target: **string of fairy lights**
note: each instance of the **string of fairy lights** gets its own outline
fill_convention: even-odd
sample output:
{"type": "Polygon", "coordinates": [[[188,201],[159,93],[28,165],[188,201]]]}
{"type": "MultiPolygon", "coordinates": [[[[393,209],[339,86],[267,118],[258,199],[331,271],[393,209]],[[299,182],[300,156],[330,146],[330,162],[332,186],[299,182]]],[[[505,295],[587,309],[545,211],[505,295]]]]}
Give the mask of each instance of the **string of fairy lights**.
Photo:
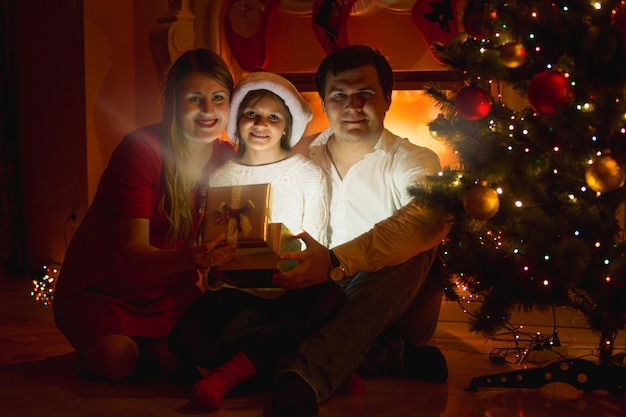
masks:
{"type": "MultiPolygon", "coordinates": [[[[598,135],[590,133],[589,140],[594,144],[598,144],[594,154],[588,156],[587,160],[588,168],[585,174],[586,185],[575,191],[563,190],[564,200],[574,204],[578,202],[581,193],[593,193],[596,197],[624,186],[624,172],[610,155],[610,149],[600,146],[598,135]]],[[[529,87],[529,99],[535,108],[543,108],[542,112],[536,112],[529,116],[519,115],[513,110],[508,125],[502,126],[496,119],[491,119],[488,124],[491,131],[495,133],[505,133],[511,141],[507,146],[508,151],[513,152],[516,146],[522,147],[525,154],[532,151],[528,144],[528,140],[517,140],[518,137],[528,137],[537,123],[533,122],[527,123],[527,117],[540,117],[554,112],[558,106],[546,107],[539,103],[532,103],[532,81],[529,87]]],[[[465,205],[469,215],[479,220],[485,220],[496,214],[499,204],[510,192],[503,186],[498,186],[488,199],[482,192],[478,205],[465,205]]],[[[523,64],[526,54],[525,49],[521,41],[507,40],[499,48],[501,57],[506,56],[502,63],[511,69],[523,64]],[[503,47],[509,52],[503,53],[503,47]]],[[[571,87],[561,97],[551,98],[560,105],[569,105],[573,95],[571,91],[577,83],[570,79],[569,73],[555,70],[555,64],[547,64],[545,74],[552,83],[556,77],[565,86],[571,87]]],[[[469,120],[478,120],[490,112],[490,106],[486,106],[484,100],[475,99],[468,105],[459,105],[459,97],[465,91],[480,87],[466,87],[458,93],[455,105],[458,113],[464,107],[472,108],[475,114],[464,117],[469,120]]],[[[501,232],[488,230],[488,236],[478,236],[482,244],[497,236],[495,249],[502,248],[501,232]]],[[[593,102],[589,100],[574,105],[582,113],[592,112],[594,108],[593,102]]],[[[510,196],[509,200],[519,209],[528,207],[523,198],[510,196]]],[[[551,147],[552,155],[548,155],[549,160],[558,160],[557,154],[562,150],[558,144],[551,147]]],[[[451,179],[451,185],[461,185],[463,173],[455,172],[456,177],[451,179]]],[[[476,180],[478,187],[487,187],[487,181],[476,180]]],[[[626,126],[621,126],[620,131],[622,137],[626,137],[626,126]]],[[[595,2],[594,7],[601,11],[603,2],[595,2]]],[[[494,37],[504,39],[503,32],[495,32],[494,37]]],[[[535,19],[540,18],[536,11],[531,11],[530,16],[535,19]]],[[[552,168],[553,175],[560,175],[559,167],[552,168]]],[[[534,33],[529,33],[528,39],[538,41],[534,33]]],[[[534,49],[535,53],[541,53],[541,47],[538,43],[534,49]]],[[[511,254],[520,254],[519,248],[512,248],[511,254]]],[[[480,40],[487,44],[491,42],[489,38],[485,37],[480,40]]],[[[439,132],[431,132],[435,138],[440,137],[439,132]]],[[[615,102],[619,104],[622,98],[615,96],[615,102]]],[[[479,50],[484,54],[489,48],[485,47],[479,50]]],[[[594,247],[599,247],[602,242],[596,241],[594,247]]],[[[545,150],[539,148],[538,153],[545,154],[545,150]]],[[[563,10],[567,11],[569,6],[563,5],[563,10]]],[[[488,84],[494,84],[496,80],[489,80],[488,84]]],[[[605,258],[604,266],[611,261],[605,258]]],[[[580,231],[575,231],[573,235],[578,236],[580,231]]],[[[539,83],[538,90],[545,86],[539,83]]],[[[502,29],[506,29],[506,24],[502,24],[502,29]]],[[[546,254],[546,261],[551,257],[546,254]]],[[[499,92],[498,99],[503,98],[499,92]]],[[[626,121],[626,113],[622,116],[626,121]]],[[[605,278],[610,282],[610,276],[605,278]]]]}
{"type": "Polygon", "coordinates": [[[57,279],[60,271],[60,267],[46,264],[42,266],[43,271],[41,277],[32,280],[33,288],[30,292],[30,296],[33,297],[36,302],[41,304],[44,307],[50,307],[54,298],[54,291],[57,279]]]}
{"type": "MultiPolygon", "coordinates": [[[[598,94],[588,87],[591,83],[577,71],[573,60],[555,56],[554,40],[545,38],[540,26],[556,15],[562,19],[577,18],[582,8],[585,28],[592,27],[598,15],[626,21],[626,2],[591,1],[591,11],[584,5],[565,2],[498,3],[491,12],[488,6],[465,9],[463,19],[466,29],[448,44],[434,47],[435,52],[454,68],[461,68],[469,84],[457,92],[445,94],[432,89],[428,92],[440,105],[443,114],[429,125],[432,137],[447,142],[460,160],[458,167],[444,169],[434,181],[439,189],[462,200],[464,213],[471,220],[461,232],[462,239],[446,239],[440,247],[444,263],[456,255],[463,255],[471,245],[489,248],[501,258],[508,258],[518,271],[511,272],[516,277],[546,288],[562,285],[570,278],[561,276],[557,282],[553,273],[560,254],[558,247],[529,237],[532,229],[513,234],[500,230],[503,220],[493,223],[488,221],[498,214],[516,219],[540,210],[549,204],[566,213],[573,213],[578,205],[595,211],[594,203],[621,199],[626,175],[614,157],[615,147],[626,139],[626,112],[621,88],[599,90],[598,94]],[[550,199],[542,200],[540,192],[534,194],[514,183],[518,178],[505,178],[500,168],[504,161],[522,157],[527,160],[527,178],[551,181],[550,199]],[[527,93],[519,111],[503,103],[502,81],[517,68],[528,73],[507,82],[527,93]],[[568,114],[572,132],[578,121],[588,122],[588,126],[569,136],[555,134],[562,114],[568,114]],[[503,15],[517,13],[513,21],[518,27],[510,27],[500,13],[504,10],[503,15]],[[603,114],[609,106],[617,110],[614,120],[603,114]],[[453,123],[468,127],[461,132],[451,127],[453,123]],[[476,64],[477,70],[462,66],[467,62],[476,64]],[[488,134],[471,124],[478,121],[488,134]],[[484,148],[490,146],[493,153],[485,156],[484,148]],[[531,74],[530,83],[524,84],[523,77],[531,74]],[[551,141],[541,142],[537,138],[550,137],[551,141]],[[512,32],[521,27],[532,30],[512,32]]],[[[626,216],[623,209],[617,211],[620,218],[613,237],[594,230],[585,224],[578,227],[572,222],[553,239],[566,242],[563,250],[585,246],[576,253],[589,253],[587,270],[593,280],[602,281],[610,287],[615,281],[613,265],[624,263],[623,245],[626,216]]],[[[470,292],[458,299],[462,304],[483,301],[481,290],[483,284],[470,268],[464,270],[460,262],[454,268],[457,290],[470,292]]],[[[507,315],[498,319],[515,335],[515,328],[508,326],[507,315]]],[[[609,335],[602,343],[609,345],[615,340],[609,335]]],[[[589,300],[587,310],[594,309],[594,300],[589,300]]],[[[574,296],[584,299],[587,294],[574,292],[574,296]]],[[[444,197],[442,205],[452,205],[444,197]]],[[[520,104],[514,95],[512,105],[520,104]]]]}

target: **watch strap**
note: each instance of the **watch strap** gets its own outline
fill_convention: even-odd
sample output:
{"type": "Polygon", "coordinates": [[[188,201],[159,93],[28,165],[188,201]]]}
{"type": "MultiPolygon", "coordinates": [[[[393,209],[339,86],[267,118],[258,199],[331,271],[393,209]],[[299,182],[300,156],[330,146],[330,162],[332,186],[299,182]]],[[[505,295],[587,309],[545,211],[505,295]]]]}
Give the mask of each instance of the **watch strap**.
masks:
{"type": "Polygon", "coordinates": [[[337,257],[332,249],[330,249],[329,252],[331,264],[331,268],[341,267],[341,264],[337,257]]]}

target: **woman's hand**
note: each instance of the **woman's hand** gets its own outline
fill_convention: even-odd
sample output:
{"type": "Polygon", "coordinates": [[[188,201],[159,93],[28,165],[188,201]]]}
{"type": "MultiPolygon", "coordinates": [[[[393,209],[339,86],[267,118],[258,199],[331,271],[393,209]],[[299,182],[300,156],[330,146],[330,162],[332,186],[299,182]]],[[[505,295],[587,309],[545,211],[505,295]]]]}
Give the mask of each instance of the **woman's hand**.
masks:
{"type": "Polygon", "coordinates": [[[200,225],[193,231],[183,247],[176,249],[161,249],[149,244],[149,228],[150,224],[148,219],[135,218],[121,221],[121,227],[120,236],[122,252],[127,265],[132,270],[147,274],[156,274],[161,275],[179,272],[184,270],[207,269],[212,266],[224,263],[233,258],[237,246],[231,245],[216,246],[224,239],[223,235],[207,242],[201,243],[199,238],[201,229],[200,225]]]}
{"type": "Polygon", "coordinates": [[[204,213],[202,213],[197,225],[187,240],[186,245],[196,268],[200,270],[206,270],[214,266],[223,264],[233,258],[236,250],[236,245],[232,244],[223,245],[218,247],[218,244],[223,241],[225,237],[224,233],[219,234],[209,241],[201,243],[201,235],[204,223],[204,213]]]}
{"type": "Polygon", "coordinates": [[[194,239],[190,242],[189,249],[190,253],[196,268],[203,270],[225,263],[233,258],[236,250],[236,245],[230,244],[222,246],[217,246],[226,236],[222,233],[210,241],[199,244],[195,243],[198,239],[194,239]]]}

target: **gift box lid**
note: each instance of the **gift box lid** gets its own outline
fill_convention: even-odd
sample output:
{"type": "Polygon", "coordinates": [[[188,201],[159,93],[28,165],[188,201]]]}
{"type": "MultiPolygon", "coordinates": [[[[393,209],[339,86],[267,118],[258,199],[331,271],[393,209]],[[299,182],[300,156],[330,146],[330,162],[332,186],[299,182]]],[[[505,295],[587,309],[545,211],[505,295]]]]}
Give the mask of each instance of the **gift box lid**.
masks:
{"type": "Polygon", "coordinates": [[[224,233],[226,237],[223,244],[230,243],[235,244],[240,248],[246,248],[269,247],[269,235],[268,226],[269,222],[270,184],[255,184],[250,185],[219,187],[209,187],[207,194],[207,199],[204,214],[204,228],[202,236],[204,242],[210,240],[220,233],[224,233]]]}

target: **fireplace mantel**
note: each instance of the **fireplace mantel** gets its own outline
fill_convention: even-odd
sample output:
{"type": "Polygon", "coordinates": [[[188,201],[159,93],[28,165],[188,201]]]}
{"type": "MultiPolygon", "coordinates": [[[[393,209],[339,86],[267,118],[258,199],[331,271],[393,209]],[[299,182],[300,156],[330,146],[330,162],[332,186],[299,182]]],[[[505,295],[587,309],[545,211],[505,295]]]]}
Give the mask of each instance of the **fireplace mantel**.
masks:
{"type": "MultiPolygon", "coordinates": [[[[463,78],[460,71],[451,71],[418,70],[414,71],[394,71],[394,90],[423,90],[432,85],[445,90],[457,90],[461,88],[463,84],[463,78]]],[[[300,92],[317,91],[314,83],[315,73],[311,72],[284,72],[280,74],[292,82],[300,92]]]]}

